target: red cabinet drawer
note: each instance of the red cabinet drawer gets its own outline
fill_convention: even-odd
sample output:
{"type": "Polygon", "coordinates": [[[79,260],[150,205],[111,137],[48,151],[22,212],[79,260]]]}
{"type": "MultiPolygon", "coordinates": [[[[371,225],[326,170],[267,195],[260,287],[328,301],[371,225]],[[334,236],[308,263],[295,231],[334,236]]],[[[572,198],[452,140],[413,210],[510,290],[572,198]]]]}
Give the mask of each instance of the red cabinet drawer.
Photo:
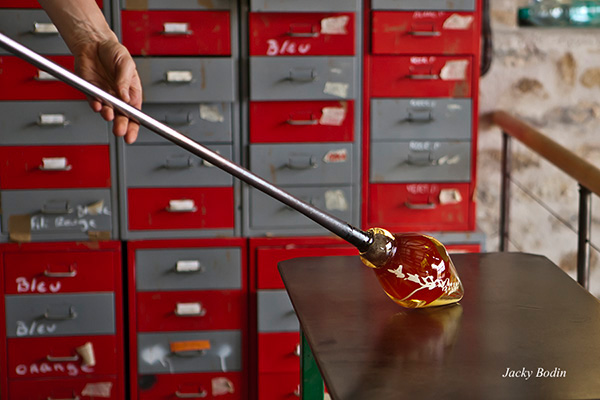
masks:
{"type": "Polygon", "coordinates": [[[241,291],[225,291],[147,292],[137,292],[137,330],[141,332],[164,331],[211,330],[242,329],[242,315],[246,313],[241,311],[245,304],[241,291]]]}
{"type": "Polygon", "coordinates": [[[115,337],[111,335],[106,336],[74,337],[19,338],[7,340],[8,348],[8,377],[13,378],[88,377],[116,374],[117,364],[122,359],[117,354],[115,337]],[[82,355],[76,349],[88,343],[92,345],[92,355],[95,361],[95,366],[87,365],[83,361],[82,355]]]}
{"type": "Polygon", "coordinates": [[[354,101],[283,101],[279,102],[250,102],[250,143],[305,142],[351,142],[354,138],[354,101]]]}
{"type": "Polygon", "coordinates": [[[259,333],[258,338],[258,365],[260,373],[294,372],[300,374],[300,334],[297,332],[283,332],[281,333],[259,333]]]}
{"type": "MultiPolygon", "coordinates": [[[[84,94],[62,82],[52,79],[47,79],[47,75],[31,64],[14,56],[0,56],[0,96],[0,100],[76,100],[85,98],[84,94]]],[[[74,60],[72,56],[50,56],[49,59],[64,67],[69,70],[73,70],[74,60]]]]}
{"type": "Polygon", "coordinates": [[[115,290],[114,275],[114,253],[105,251],[85,252],[75,252],[64,251],[60,252],[6,252],[4,258],[5,294],[38,294],[88,292],[107,292],[115,290]]]}
{"type": "Polygon", "coordinates": [[[424,230],[466,230],[474,228],[470,211],[473,205],[470,193],[470,183],[446,183],[434,184],[424,183],[422,184],[372,184],[369,188],[369,205],[368,216],[369,224],[373,226],[380,226],[391,231],[424,230]]]}
{"type": "Polygon", "coordinates": [[[56,379],[20,380],[10,381],[8,391],[10,400],[46,400],[51,399],[56,400],[60,399],[69,400],[73,399],[86,400],[119,400],[123,399],[123,390],[122,383],[118,381],[113,377],[104,377],[96,379],[56,379]]]}
{"type": "Polygon", "coordinates": [[[133,55],[231,55],[230,20],[230,11],[122,11],[122,35],[124,44],[133,55]]]}
{"type": "Polygon", "coordinates": [[[424,56],[373,56],[372,61],[372,96],[377,97],[471,97],[471,92],[473,68],[472,57],[424,56]]]}
{"type": "Polygon", "coordinates": [[[159,374],[151,376],[139,376],[138,387],[139,393],[137,398],[141,400],[170,400],[178,398],[195,398],[227,400],[232,400],[245,399],[247,395],[244,391],[242,373],[227,373],[174,374],[159,374]]]}
{"type": "Polygon", "coordinates": [[[0,147],[0,185],[1,189],[30,189],[53,188],[93,188],[110,187],[111,183],[110,174],[110,158],[108,145],[89,145],[87,146],[8,146],[0,147]]]}
{"type": "MultiPolygon", "coordinates": [[[[37,0],[0,0],[0,8],[41,8],[37,0]]],[[[103,5],[103,0],[95,0],[101,9],[103,5]]]]}
{"type": "Polygon", "coordinates": [[[445,245],[445,246],[450,254],[467,253],[477,253],[481,252],[481,245],[479,244],[448,244],[450,245],[445,245]]]}
{"type": "Polygon", "coordinates": [[[332,14],[314,13],[250,13],[250,55],[287,56],[316,55],[355,55],[354,13],[336,13],[332,14]]]}
{"type": "Polygon", "coordinates": [[[232,187],[203,187],[201,188],[158,188],[148,189],[144,188],[128,190],[128,206],[129,230],[191,229],[234,228],[234,196],[232,187]],[[174,202],[179,202],[178,205],[184,204],[182,208],[173,208],[174,202]]]}
{"type": "Polygon", "coordinates": [[[282,261],[298,257],[322,257],[327,256],[358,255],[356,248],[350,246],[338,245],[340,246],[320,247],[316,246],[308,247],[304,246],[296,247],[272,248],[261,248],[257,249],[257,281],[258,289],[283,289],[284,286],[277,268],[277,264],[282,261]]]}
{"type": "Polygon", "coordinates": [[[420,11],[414,12],[374,11],[372,15],[372,50],[374,54],[446,55],[469,54],[476,53],[478,33],[474,14],[462,12],[424,12],[420,11]]]}
{"type": "Polygon", "coordinates": [[[261,400],[290,400],[300,398],[300,374],[295,372],[290,373],[261,373],[258,377],[258,398],[261,400]]]}

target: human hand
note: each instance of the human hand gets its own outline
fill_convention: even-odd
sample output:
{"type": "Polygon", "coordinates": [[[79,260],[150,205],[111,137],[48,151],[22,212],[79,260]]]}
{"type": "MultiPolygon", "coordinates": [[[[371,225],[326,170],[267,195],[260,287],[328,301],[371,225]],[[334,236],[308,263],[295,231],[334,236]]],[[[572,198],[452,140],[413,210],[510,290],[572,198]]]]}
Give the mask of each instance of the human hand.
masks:
{"type": "MultiPolygon", "coordinates": [[[[140,109],[142,102],[142,86],[133,59],[125,47],[116,40],[107,40],[96,42],[91,42],[80,46],[73,52],[75,56],[75,71],[81,77],[134,107],[140,109]]],[[[109,105],[103,104],[95,98],[87,98],[93,111],[99,112],[106,121],[113,121],[113,133],[118,137],[124,137],[126,143],[132,144],[136,139],[139,129],[138,123],[117,112],[109,105]]]]}

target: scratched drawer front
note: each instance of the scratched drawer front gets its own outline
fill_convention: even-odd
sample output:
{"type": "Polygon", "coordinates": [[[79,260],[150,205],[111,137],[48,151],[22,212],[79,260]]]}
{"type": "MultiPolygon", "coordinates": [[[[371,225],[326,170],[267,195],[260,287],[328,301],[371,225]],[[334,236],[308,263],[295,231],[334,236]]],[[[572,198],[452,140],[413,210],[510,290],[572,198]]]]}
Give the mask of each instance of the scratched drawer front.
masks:
{"type": "Polygon", "coordinates": [[[372,61],[372,97],[412,97],[418,94],[423,97],[445,97],[466,98],[471,96],[471,83],[473,71],[472,57],[424,56],[373,56],[372,61]]]}
{"type": "MultiPolygon", "coordinates": [[[[211,103],[189,104],[162,104],[144,103],[142,107],[142,111],[159,121],[198,142],[232,142],[232,118],[231,103],[211,103]]],[[[136,143],[170,143],[166,139],[142,126],[136,143]]]]}
{"type": "Polygon", "coordinates": [[[137,292],[137,332],[211,330],[242,329],[242,317],[245,313],[244,304],[241,291],[223,291],[209,290],[211,291],[161,292],[137,292]]]}
{"type": "Polygon", "coordinates": [[[241,252],[240,248],[179,248],[172,249],[136,250],[136,287],[138,291],[200,290],[211,290],[242,289],[241,252]],[[184,265],[192,265],[185,268],[184,265]]]}
{"type": "MultiPolygon", "coordinates": [[[[3,10],[0,14],[0,24],[4,34],[36,52],[44,54],[71,54],[55,27],[46,13],[42,10],[3,10]]],[[[8,54],[8,50],[0,49],[0,54],[8,54]]]]}
{"type": "Polygon", "coordinates": [[[299,323],[291,302],[285,290],[259,290],[257,294],[258,332],[287,332],[291,331],[295,332],[299,331],[299,323]]]}
{"type": "Polygon", "coordinates": [[[250,31],[250,55],[255,56],[268,55],[266,56],[355,55],[354,13],[348,13],[343,14],[337,13],[251,13],[249,17],[250,31]]]}
{"type": "MultiPolygon", "coordinates": [[[[316,223],[298,212],[255,189],[250,189],[250,223],[253,229],[270,229],[283,228],[292,230],[298,228],[317,228],[316,223]]],[[[328,187],[290,187],[285,189],[291,194],[345,221],[351,221],[353,207],[352,186],[330,186],[328,187]]]]}
{"type": "MultiPolygon", "coordinates": [[[[220,169],[192,154],[188,151],[174,145],[146,145],[126,146],[125,151],[125,178],[128,187],[184,187],[205,185],[216,186],[233,186],[233,180],[231,176],[220,169]]],[[[230,160],[232,156],[231,145],[210,145],[209,148],[230,160]]]]}
{"type": "Polygon", "coordinates": [[[274,101],[272,102],[250,102],[250,143],[305,142],[325,142],[352,141],[354,137],[354,101],[274,101]]]}
{"type": "Polygon", "coordinates": [[[230,22],[230,16],[228,11],[159,11],[121,11],[123,43],[133,55],[206,55],[223,56],[231,54],[230,22]]]}
{"type": "Polygon", "coordinates": [[[68,190],[26,190],[4,191],[0,192],[3,213],[2,224],[2,232],[9,232],[9,218],[14,215],[29,215],[31,222],[31,237],[35,240],[53,238],[57,239],[89,240],[89,234],[96,232],[112,232],[111,199],[110,189],[70,189],[68,190]]]}
{"type": "Polygon", "coordinates": [[[113,293],[92,293],[88,294],[33,295],[27,296],[13,295],[5,296],[6,312],[6,328],[8,337],[31,337],[103,334],[115,334],[114,297],[113,293]]]}
{"type": "Polygon", "coordinates": [[[136,57],[135,60],[142,84],[144,88],[144,98],[146,102],[172,103],[193,102],[233,102],[236,97],[234,92],[235,82],[233,62],[232,58],[194,58],[190,57],[168,58],[142,58],[136,57]]]}
{"type": "Polygon", "coordinates": [[[110,158],[108,145],[96,145],[74,146],[0,146],[0,189],[36,189],[59,188],[109,188],[111,184],[110,173],[110,158]],[[56,161],[59,165],[54,165],[56,161]]]}
{"type": "Polygon", "coordinates": [[[370,176],[371,182],[377,183],[390,182],[418,182],[469,181],[471,174],[470,164],[471,152],[471,142],[467,141],[443,142],[424,142],[410,141],[408,142],[375,142],[371,144],[371,163],[370,176]]]}
{"type": "Polygon", "coordinates": [[[116,337],[112,335],[105,335],[101,336],[78,336],[43,338],[27,338],[9,339],[7,347],[8,351],[8,374],[10,378],[43,378],[56,377],[73,378],[78,376],[109,375],[114,374],[118,369],[117,360],[120,360],[120,355],[116,354],[116,337]],[[87,343],[91,344],[96,362],[94,366],[87,365],[77,349],[87,343]]]}
{"type": "Polygon", "coordinates": [[[336,100],[351,99],[355,98],[356,79],[355,75],[356,59],[352,57],[303,57],[292,56],[275,58],[267,57],[250,57],[250,99],[255,100],[336,100]]]}
{"type": "Polygon", "coordinates": [[[246,379],[246,372],[204,372],[200,373],[174,374],[164,374],[144,376],[139,376],[138,381],[138,400],[172,400],[178,398],[196,398],[213,399],[240,400],[248,398],[244,390],[246,379]]]}
{"type": "Polygon", "coordinates": [[[59,379],[11,380],[8,386],[9,390],[9,398],[12,400],[37,400],[60,399],[92,399],[85,394],[92,390],[104,390],[100,392],[109,394],[101,399],[104,400],[118,400],[123,399],[123,390],[122,383],[112,375],[99,378],[73,379],[75,378],[63,379],[59,379]]]}
{"type": "Polygon", "coordinates": [[[0,118],[0,142],[4,145],[28,145],[67,144],[109,144],[109,130],[108,123],[94,115],[86,101],[56,101],[48,102],[38,101],[36,102],[0,102],[0,114],[12,116],[8,118],[0,118]]]}
{"type": "Polygon", "coordinates": [[[232,6],[232,0],[212,0],[208,1],[188,0],[120,0],[121,9],[136,10],[167,9],[171,10],[178,9],[190,10],[199,9],[230,9],[232,6]]]}
{"type": "Polygon", "coordinates": [[[273,333],[260,333],[258,336],[258,368],[260,372],[300,372],[300,338],[298,332],[277,332],[273,333]]]}
{"type": "Polygon", "coordinates": [[[386,12],[372,12],[372,50],[374,54],[403,54],[414,55],[421,54],[425,55],[436,54],[468,54],[477,52],[478,38],[477,24],[473,13],[443,12],[386,12]]]}
{"type": "Polygon", "coordinates": [[[5,294],[38,294],[88,292],[94,291],[99,292],[115,291],[114,275],[114,253],[106,251],[84,252],[8,252],[4,254],[5,294]]]}
{"type": "Polygon", "coordinates": [[[146,333],[138,334],[138,374],[167,374],[193,372],[241,371],[241,332],[236,330],[225,330],[223,331],[209,331],[157,333],[146,333]],[[178,353],[171,351],[171,345],[188,341],[210,341],[210,347],[203,352],[193,351],[178,353]]]}
{"type": "MultiPolygon", "coordinates": [[[[25,61],[13,56],[4,56],[0,55],[0,86],[2,89],[0,92],[0,101],[9,100],[77,100],[86,98],[83,93],[56,79],[48,79],[46,74],[42,73],[39,69],[25,61]]],[[[73,70],[74,66],[74,58],[71,56],[60,56],[48,56],[47,58],[69,70],[73,70]]]]}
{"type": "Polygon", "coordinates": [[[451,2],[447,2],[436,0],[373,0],[371,5],[372,9],[386,9],[409,10],[465,10],[470,11],[475,10],[475,0],[455,0],[451,2]]]}
{"type": "Polygon", "coordinates": [[[277,185],[343,184],[352,182],[352,144],[348,143],[330,144],[255,144],[250,147],[250,170],[277,185]]]}
{"type": "Polygon", "coordinates": [[[471,139],[472,123],[472,99],[415,99],[371,99],[371,139],[376,140],[392,140],[396,139],[403,140],[411,139],[422,140],[467,140],[471,139]]]}
{"type": "Polygon", "coordinates": [[[360,11],[360,1],[356,0],[330,0],[326,1],[314,0],[305,0],[301,1],[293,0],[251,0],[250,5],[251,11],[268,11],[272,12],[281,11],[360,11]]]}

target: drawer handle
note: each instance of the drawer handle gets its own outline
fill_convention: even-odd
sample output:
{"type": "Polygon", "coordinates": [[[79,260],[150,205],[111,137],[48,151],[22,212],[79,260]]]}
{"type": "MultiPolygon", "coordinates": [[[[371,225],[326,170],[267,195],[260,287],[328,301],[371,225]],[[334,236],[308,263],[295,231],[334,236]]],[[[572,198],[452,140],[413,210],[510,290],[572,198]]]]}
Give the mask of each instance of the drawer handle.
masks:
{"type": "Polygon", "coordinates": [[[179,317],[202,317],[206,315],[206,310],[199,301],[196,303],[176,303],[176,307],[174,311],[174,314],[179,317]]]}
{"type": "Polygon", "coordinates": [[[174,272],[179,273],[201,273],[205,272],[206,268],[201,265],[200,261],[196,260],[181,260],[176,263],[174,268],[174,272]]]}
{"type": "Polygon", "coordinates": [[[34,79],[37,81],[46,81],[48,82],[59,81],[58,78],[57,78],[43,70],[38,70],[37,74],[34,79]]]}
{"type": "Polygon", "coordinates": [[[57,357],[49,355],[46,355],[46,360],[50,362],[73,362],[78,361],[79,357],[78,355],[68,356],[57,357]]]}
{"type": "Polygon", "coordinates": [[[316,81],[317,77],[316,71],[314,69],[302,68],[296,68],[290,70],[288,79],[293,82],[299,82],[303,83],[316,81]]]}
{"type": "Polygon", "coordinates": [[[59,34],[58,30],[54,24],[52,23],[46,23],[34,22],[32,33],[36,34],[37,35],[57,35],[59,34]]]}
{"type": "Polygon", "coordinates": [[[193,80],[193,75],[192,71],[167,71],[165,75],[165,81],[168,83],[179,83],[183,84],[183,83],[187,84],[192,82],[193,80]]]}
{"type": "Polygon", "coordinates": [[[193,161],[191,157],[187,156],[172,156],[168,158],[162,168],[173,170],[177,170],[188,169],[193,167],[193,161]]]}
{"type": "Polygon", "coordinates": [[[47,266],[46,270],[44,272],[44,276],[48,277],[57,278],[71,278],[76,276],[77,275],[77,271],[75,265],[70,265],[69,267],[69,271],[67,272],[54,272],[50,271],[50,266],[47,266]]]}
{"type": "Polygon", "coordinates": [[[431,153],[428,153],[426,157],[416,157],[411,154],[409,154],[407,159],[404,164],[415,166],[433,166],[438,165],[438,160],[432,158],[432,157],[431,153]]]}
{"type": "Polygon", "coordinates": [[[68,201],[58,200],[50,200],[42,206],[41,211],[44,214],[69,214],[73,213],[73,209],[70,205],[68,201]]]}
{"type": "Polygon", "coordinates": [[[295,356],[300,357],[301,355],[301,347],[300,343],[298,343],[295,348],[295,349],[293,353],[295,356]]]}
{"type": "Polygon", "coordinates": [[[290,25],[287,35],[291,37],[308,38],[315,38],[320,35],[319,28],[312,24],[300,23],[296,23],[290,25]]]}
{"type": "Polygon", "coordinates": [[[68,161],[66,157],[46,157],[42,159],[42,164],[38,168],[42,171],[69,171],[72,169],[72,165],[68,164],[68,161]]]}
{"type": "Polygon", "coordinates": [[[437,204],[433,203],[414,204],[407,200],[404,204],[407,208],[415,210],[429,210],[437,208],[437,204]]]}
{"type": "Polygon", "coordinates": [[[165,210],[171,213],[192,213],[197,211],[194,200],[186,199],[180,199],[178,200],[170,200],[168,205],[165,210]]]}
{"type": "Polygon", "coordinates": [[[79,396],[75,396],[70,398],[61,398],[63,399],[56,398],[49,396],[48,395],[47,400],[80,400],[80,398],[79,396]]]}
{"type": "Polygon", "coordinates": [[[433,112],[432,108],[428,107],[426,108],[414,108],[407,110],[408,116],[403,121],[414,123],[428,123],[434,121],[433,112]]]}
{"type": "Polygon", "coordinates": [[[299,120],[289,119],[285,122],[290,125],[297,126],[313,126],[318,125],[319,121],[315,119],[305,120],[299,120]]]}
{"type": "Polygon", "coordinates": [[[300,386],[299,384],[296,389],[293,391],[293,395],[299,398],[301,397],[301,393],[300,386]]]}
{"type": "Polygon", "coordinates": [[[73,306],[72,305],[69,309],[69,314],[67,315],[51,315],[48,309],[43,316],[45,320],[57,321],[61,321],[72,320],[77,318],[77,314],[75,311],[73,306]]]}
{"type": "Polygon", "coordinates": [[[64,114],[40,114],[37,121],[37,125],[43,127],[50,126],[54,127],[59,126],[65,126],[69,124],[69,122],[66,118],[64,114]]]}
{"type": "Polygon", "coordinates": [[[178,391],[175,392],[175,396],[178,398],[204,398],[207,396],[207,392],[206,390],[202,390],[202,392],[196,393],[182,393],[178,391]]]}
{"type": "Polygon", "coordinates": [[[441,36],[441,32],[439,31],[409,31],[408,34],[412,36],[421,37],[436,37],[441,36]]]}
{"type": "Polygon", "coordinates": [[[201,357],[207,354],[207,350],[203,349],[199,349],[197,350],[180,350],[172,351],[172,354],[179,357],[201,357]]]}
{"type": "Polygon", "coordinates": [[[415,80],[437,80],[441,77],[439,75],[435,74],[411,74],[407,75],[408,79],[415,80]]]}
{"type": "Polygon", "coordinates": [[[189,126],[194,124],[193,116],[189,113],[185,115],[166,115],[165,118],[160,121],[160,122],[173,126],[189,126]]]}
{"type": "Polygon", "coordinates": [[[193,34],[193,31],[189,29],[189,23],[183,23],[165,22],[163,25],[163,30],[160,34],[167,35],[185,35],[185,36],[193,34]]]}
{"type": "Polygon", "coordinates": [[[314,169],[318,167],[318,164],[314,156],[307,157],[309,158],[303,157],[289,157],[287,164],[285,164],[285,167],[292,170],[303,170],[314,169]]]}

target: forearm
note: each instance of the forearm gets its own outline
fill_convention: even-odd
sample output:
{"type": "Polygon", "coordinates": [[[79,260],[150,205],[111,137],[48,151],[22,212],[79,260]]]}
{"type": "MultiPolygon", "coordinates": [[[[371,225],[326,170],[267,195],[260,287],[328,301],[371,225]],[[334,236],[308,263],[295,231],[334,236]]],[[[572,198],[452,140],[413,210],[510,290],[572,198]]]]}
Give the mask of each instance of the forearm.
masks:
{"type": "Polygon", "coordinates": [[[63,39],[73,54],[81,53],[87,46],[110,40],[117,40],[116,35],[112,32],[105,19],[104,16],[94,0],[37,0],[44,9],[58,29],[63,39]]]}

